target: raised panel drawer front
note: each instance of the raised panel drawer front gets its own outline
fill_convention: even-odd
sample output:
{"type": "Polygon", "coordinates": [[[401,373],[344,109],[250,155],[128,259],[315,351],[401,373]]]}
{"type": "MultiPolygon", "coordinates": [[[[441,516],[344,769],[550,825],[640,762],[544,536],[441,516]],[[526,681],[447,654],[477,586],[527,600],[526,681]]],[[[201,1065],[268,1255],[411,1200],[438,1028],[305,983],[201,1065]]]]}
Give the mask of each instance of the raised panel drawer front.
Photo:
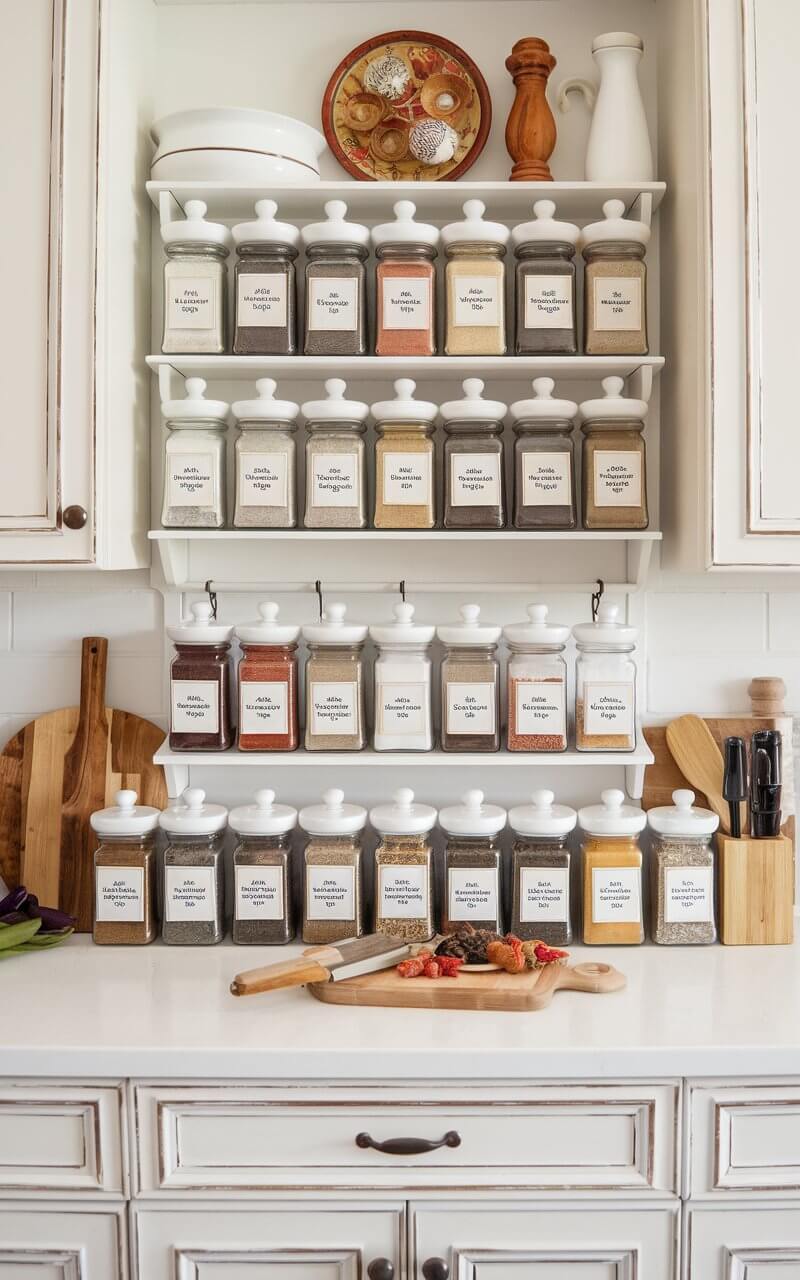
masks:
{"type": "Polygon", "coordinates": [[[125,1163],[123,1154],[124,1098],[122,1087],[117,1085],[76,1086],[0,1081],[0,1194],[12,1193],[92,1191],[121,1195],[126,1191],[125,1163]]]}
{"type": "Polygon", "coordinates": [[[723,1193],[797,1195],[800,1191],[800,1083],[767,1085],[705,1085],[692,1087],[690,1093],[691,1134],[690,1153],[690,1191],[693,1198],[723,1193]]]}
{"type": "Polygon", "coordinates": [[[46,1202],[16,1201],[12,1204],[0,1205],[0,1280],[127,1280],[127,1234],[123,1207],[104,1207],[46,1202]]]}
{"type": "Polygon", "coordinates": [[[323,1089],[252,1086],[173,1086],[142,1084],[136,1087],[137,1130],[139,1134],[138,1191],[143,1194],[235,1188],[252,1191],[287,1188],[444,1188],[507,1186],[522,1189],[575,1190],[675,1194],[678,1084],[604,1084],[598,1087],[572,1084],[480,1088],[463,1085],[371,1088],[367,1086],[332,1085],[323,1089]]]}
{"type": "Polygon", "coordinates": [[[687,1263],[687,1280],[796,1280],[800,1273],[800,1209],[786,1205],[766,1207],[730,1203],[713,1209],[705,1206],[687,1210],[686,1240],[687,1263]]]}

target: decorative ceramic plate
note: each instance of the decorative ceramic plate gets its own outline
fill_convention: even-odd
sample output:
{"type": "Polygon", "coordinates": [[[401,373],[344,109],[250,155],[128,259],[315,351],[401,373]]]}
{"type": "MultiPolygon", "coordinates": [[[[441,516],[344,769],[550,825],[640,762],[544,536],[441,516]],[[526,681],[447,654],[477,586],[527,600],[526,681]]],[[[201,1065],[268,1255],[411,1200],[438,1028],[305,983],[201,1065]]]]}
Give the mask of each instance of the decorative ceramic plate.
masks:
{"type": "Polygon", "coordinates": [[[462,49],[445,38],[418,31],[396,31],[376,36],[353,49],[336,68],[325,91],[322,107],[322,124],[329,146],[343,167],[358,180],[432,181],[458,178],[472,166],[485,145],[491,122],[491,100],[486,82],[474,62],[462,49]]]}

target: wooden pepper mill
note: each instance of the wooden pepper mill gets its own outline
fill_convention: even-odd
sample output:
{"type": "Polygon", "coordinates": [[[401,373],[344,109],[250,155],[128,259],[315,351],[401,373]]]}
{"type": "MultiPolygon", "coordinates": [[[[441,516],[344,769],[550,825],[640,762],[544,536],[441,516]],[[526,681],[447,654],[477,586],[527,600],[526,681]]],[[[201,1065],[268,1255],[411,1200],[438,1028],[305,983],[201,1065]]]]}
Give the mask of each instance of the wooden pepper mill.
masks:
{"type": "Polygon", "coordinates": [[[514,162],[510,177],[512,181],[552,181],[552,176],[548,162],[555,146],[557,133],[555,121],[546,97],[547,81],[557,62],[545,41],[536,37],[527,37],[516,41],[505,64],[514,81],[516,97],[507,121],[505,135],[506,147],[514,162]]]}

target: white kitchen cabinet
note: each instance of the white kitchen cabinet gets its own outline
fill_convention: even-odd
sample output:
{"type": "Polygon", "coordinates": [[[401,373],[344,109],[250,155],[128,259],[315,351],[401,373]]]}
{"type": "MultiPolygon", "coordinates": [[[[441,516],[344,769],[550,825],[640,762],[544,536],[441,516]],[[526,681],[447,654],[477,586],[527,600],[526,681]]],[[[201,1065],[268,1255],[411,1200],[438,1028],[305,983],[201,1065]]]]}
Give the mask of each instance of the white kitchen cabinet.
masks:
{"type": "Polygon", "coordinates": [[[0,1194],[25,1196],[35,1192],[56,1195],[77,1192],[100,1192],[112,1196],[122,1196],[127,1189],[127,1173],[124,1090],[121,1085],[48,1084],[40,1081],[0,1082],[0,1194]]]}
{"type": "Polygon", "coordinates": [[[129,1274],[126,1225],[124,1208],[78,1206],[38,1201],[0,1204],[0,1280],[126,1280],[129,1274]]]}
{"type": "Polygon", "coordinates": [[[795,1280],[800,1273],[800,1207],[727,1205],[713,1208],[692,1208],[687,1211],[685,1224],[686,1254],[685,1280],[795,1280]]]}

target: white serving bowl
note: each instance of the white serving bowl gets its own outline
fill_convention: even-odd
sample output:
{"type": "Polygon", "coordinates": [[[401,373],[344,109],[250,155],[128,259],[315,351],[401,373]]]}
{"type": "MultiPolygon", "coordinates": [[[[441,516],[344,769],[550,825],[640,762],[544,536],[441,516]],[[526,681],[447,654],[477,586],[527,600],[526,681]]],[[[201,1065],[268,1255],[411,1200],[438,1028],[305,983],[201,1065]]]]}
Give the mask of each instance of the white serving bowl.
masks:
{"type": "Polygon", "coordinates": [[[233,181],[260,184],[270,181],[305,182],[319,180],[319,158],[326,148],[325,136],[305,123],[277,113],[245,108],[214,108],[182,111],[163,117],[151,126],[151,135],[158,148],[151,164],[151,177],[156,180],[233,181]]]}

